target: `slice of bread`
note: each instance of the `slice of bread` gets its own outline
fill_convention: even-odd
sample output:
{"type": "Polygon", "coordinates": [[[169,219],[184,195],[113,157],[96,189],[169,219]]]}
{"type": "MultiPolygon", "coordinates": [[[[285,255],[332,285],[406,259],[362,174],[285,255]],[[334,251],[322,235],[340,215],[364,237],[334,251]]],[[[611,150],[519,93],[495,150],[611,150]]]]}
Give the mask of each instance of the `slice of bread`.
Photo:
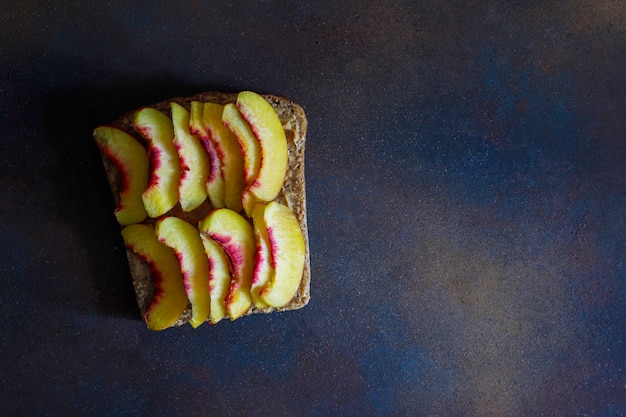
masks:
{"type": "MultiPolygon", "coordinates": [[[[274,108],[283,126],[287,137],[289,161],[286,177],[281,191],[275,200],[289,207],[294,213],[302,229],[306,249],[304,270],[300,285],[293,299],[280,309],[271,307],[260,309],[253,306],[246,314],[263,313],[300,309],[308,303],[310,298],[310,260],[306,210],[305,178],[304,173],[305,164],[304,157],[307,122],[307,118],[301,106],[285,98],[272,95],[262,95],[274,108]]],[[[143,318],[153,299],[153,278],[149,266],[138,256],[127,248],[127,255],[138,305],[143,318]]],[[[177,97],[147,106],[161,111],[171,117],[170,102],[176,102],[189,110],[191,101],[212,102],[224,105],[236,101],[237,93],[203,92],[190,97],[177,97]]],[[[179,204],[166,214],[183,218],[195,226],[212,208],[207,200],[200,207],[188,213],[182,211],[179,204]]],[[[103,154],[102,159],[115,204],[119,202],[120,181],[119,172],[110,159],[103,154]]],[[[134,136],[143,143],[143,139],[132,129],[133,110],[114,121],[110,125],[120,128],[134,136]]],[[[181,325],[189,321],[191,310],[189,306],[174,326],[181,325]]],[[[144,223],[152,223],[156,220],[148,218],[144,223]]]]}

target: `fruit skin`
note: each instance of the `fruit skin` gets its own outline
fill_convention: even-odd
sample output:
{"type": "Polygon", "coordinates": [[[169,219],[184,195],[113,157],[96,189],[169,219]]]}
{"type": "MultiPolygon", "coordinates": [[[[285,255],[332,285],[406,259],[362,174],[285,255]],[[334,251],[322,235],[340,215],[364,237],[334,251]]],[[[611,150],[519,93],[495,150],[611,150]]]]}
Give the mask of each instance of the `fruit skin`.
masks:
{"type": "Polygon", "coordinates": [[[253,210],[257,203],[267,203],[260,199],[255,195],[248,189],[243,190],[242,198],[243,208],[245,212],[248,217],[252,217],[253,210]]]}
{"type": "Polygon", "coordinates": [[[224,181],[224,206],[238,212],[242,211],[242,193],[244,185],[244,173],[243,169],[244,161],[236,136],[222,123],[222,117],[224,106],[214,103],[204,103],[203,114],[203,121],[209,137],[215,148],[221,164],[221,171],[224,181]]]}
{"type": "Polygon", "coordinates": [[[93,133],[95,142],[103,154],[107,156],[117,168],[121,181],[118,203],[114,213],[119,224],[124,226],[142,222],[147,216],[142,197],[142,193],[146,189],[148,180],[149,162],[146,150],[134,137],[116,127],[108,126],[98,126],[93,133]]]}
{"type": "Polygon", "coordinates": [[[124,228],[121,233],[126,246],[148,264],[154,281],[154,296],[150,306],[146,312],[144,318],[150,330],[162,330],[172,326],[180,317],[188,305],[188,300],[183,283],[183,279],[178,261],[173,250],[157,240],[154,229],[150,226],[143,224],[134,224],[124,228]]]}
{"type": "Polygon", "coordinates": [[[190,115],[190,132],[198,137],[209,158],[210,170],[206,184],[209,201],[214,208],[220,208],[225,207],[224,198],[224,189],[225,185],[222,173],[221,162],[216,148],[213,142],[210,138],[204,123],[204,103],[196,101],[192,101],[190,115]]]}
{"type": "Polygon", "coordinates": [[[191,134],[189,128],[190,114],[185,108],[174,102],[170,103],[174,133],[174,144],[177,150],[179,156],[181,167],[181,177],[178,191],[180,204],[183,211],[190,211],[201,205],[207,197],[207,189],[206,184],[210,170],[210,165],[207,153],[196,136],[191,134]]]}
{"type": "Polygon", "coordinates": [[[209,271],[209,265],[198,230],[192,225],[177,217],[163,217],[156,222],[155,231],[158,239],[165,244],[173,249],[178,260],[183,277],[184,287],[192,308],[191,326],[196,328],[205,322],[210,312],[209,271]]]}
{"type": "Polygon", "coordinates": [[[305,258],[305,244],[303,234],[295,215],[288,207],[276,202],[271,202],[265,208],[263,215],[271,247],[271,265],[275,271],[274,276],[264,287],[260,293],[261,299],[267,304],[274,307],[281,307],[288,303],[294,296],[300,284],[304,268],[305,258]]]}
{"type": "Polygon", "coordinates": [[[142,196],[145,208],[150,217],[155,218],[164,214],[173,208],[178,202],[178,188],[181,174],[179,157],[174,142],[174,130],[172,120],[160,111],[147,107],[139,110],[135,113],[132,124],[137,132],[147,141],[149,149],[149,156],[152,167],[148,187],[144,192],[142,196]]]}
{"type": "Polygon", "coordinates": [[[256,244],[252,226],[246,219],[233,210],[222,208],[211,211],[199,224],[199,231],[217,242],[228,256],[232,266],[232,273],[233,277],[226,301],[226,306],[230,319],[234,320],[240,317],[248,311],[252,304],[250,291],[254,265],[255,248],[256,244]]]}
{"type": "Polygon", "coordinates": [[[229,258],[219,244],[205,234],[200,234],[209,263],[209,269],[210,273],[209,280],[211,306],[209,319],[212,324],[216,324],[227,315],[226,305],[225,300],[228,295],[232,276],[230,262],[229,258]]]}
{"type": "Polygon", "coordinates": [[[237,97],[236,106],[244,120],[248,123],[258,141],[260,149],[260,164],[257,176],[252,184],[248,185],[248,190],[261,200],[268,202],[276,198],[281,190],[286,174],[288,163],[288,155],[286,135],[279,118],[274,109],[267,100],[257,93],[249,91],[241,91],[237,97]]]}
{"type": "Polygon", "coordinates": [[[249,124],[244,120],[235,103],[229,103],[224,106],[222,117],[223,124],[229,128],[234,134],[238,141],[243,158],[244,182],[246,186],[250,186],[254,181],[258,174],[261,162],[261,150],[259,142],[249,124]]]}
{"type": "Polygon", "coordinates": [[[262,289],[274,276],[275,271],[271,264],[271,246],[264,218],[264,213],[266,206],[264,203],[257,203],[252,211],[253,227],[256,240],[255,265],[251,287],[251,294],[254,305],[259,308],[264,308],[269,306],[260,298],[260,293],[262,289]]]}

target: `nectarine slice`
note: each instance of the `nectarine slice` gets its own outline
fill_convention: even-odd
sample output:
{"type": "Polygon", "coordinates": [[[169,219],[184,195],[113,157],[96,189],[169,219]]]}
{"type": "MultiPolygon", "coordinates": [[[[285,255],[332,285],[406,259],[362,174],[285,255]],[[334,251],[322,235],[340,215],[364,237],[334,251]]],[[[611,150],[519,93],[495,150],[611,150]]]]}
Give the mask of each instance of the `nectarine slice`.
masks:
{"type": "Polygon", "coordinates": [[[274,275],[261,291],[260,296],[263,301],[272,307],[281,307],[288,303],[294,296],[300,284],[304,268],[305,258],[305,244],[302,231],[294,214],[288,207],[276,202],[271,202],[265,208],[263,215],[271,247],[271,265],[275,271],[274,275]]]}
{"type": "Polygon", "coordinates": [[[172,326],[180,317],[188,304],[188,300],[184,285],[179,263],[173,250],[158,240],[152,227],[144,224],[134,224],[124,228],[121,233],[126,246],[140,257],[150,268],[154,282],[154,295],[151,303],[145,314],[145,321],[149,329],[156,330],[162,330],[172,326]]]}
{"type": "Polygon", "coordinates": [[[233,210],[222,208],[211,212],[200,222],[199,227],[200,232],[207,235],[220,245],[229,258],[233,269],[232,273],[233,277],[226,301],[226,308],[231,320],[235,320],[247,312],[251,306],[252,302],[250,291],[254,266],[255,240],[252,225],[243,217],[233,210]]]}
{"type": "Polygon", "coordinates": [[[264,308],[268,306],[260,297],[260,293],[262,289],[270,280],[273,276],[275,271],[271,264],[271,247],[267,230],[264,218],[264,213],[266,205],[263,203],[257,203],[252,211],[253,227],[256,240],[255,265],[251,287],[251,294],[253,302],[257,308],[264,308]]]}
{"type": "Polygon", "coordinates": [[[225,206],[224,201],[224,180],[221,168],[221,162],[215,146],[208,133],[204,124],[204,103],[196,101],[192,101],[191,105],[190,124],[190,131],[200,139],[201,143],[209,157],[210,165],[210,170],[206,185],[209,199],[213,207],[217,208],[221,208],[225,206]]]}
{"type": "Polygon", "coordinates": [[[211,323],[215,324],[227,316],[226,306],[225,301],[228,294],[232,277],[230,261],[221,246],[216,242],[205,234],[201,234],[201,237],[209,263],[209,269],[210,273],[209,280],[211,305],[209,318],[211,323]]]}
{"type": "Polygon", "coordinates": [[[156,234],[158,239],[174,250],[182,271],[185,290],[191,304],[192,314],[190,321],[191,326],[196,328],[206,321],[210,312],[209,269],[208,260],[198,230],[190,224],[178,217],[163,217],[157,221],[155,228],[156,234]]]}
{"type": "Polygon", "coordinates": [[[142,198],[142,194],[146,188],[148,182],[149,162],[147,152],[143,146],[132,136],[116,127],[108,126],[100,126],[95,129],[93,133],[96,144],[105,155],[111,160],[118,170],[121,181],[119,195],[119,201],[114,213],[120,225],[128,225],[142,222],[147,216],[142,198]]]}
{"type": "Polygon", "coordinates": [[[208,155],[197,136],[191,134],[189,127],[190,115],[188,110],[173,101],[170,105],[174,130],[174,144],[178,152],[181,166],[181,177],[178,191],[180,204],[183,211],[190,211],[201,205],[207,197],[207,190],[206,183],[209,175],[210,165],[208,155]]]}
{"type": "Polygon", "coordinates": [[[224,106],[222,117],[223,123],[233,132],[237,139],[243,156],[244,182],[247,186],[251,185],[257,177],[261,162],[261,150],[259,142],[249,124],[245,121],[234,103],[229,103],[224,106]]]}
{"type": "Polygon", "coordinates": [[[217,154],[220,161],[221,171],[224,181],[224,206],[238,212],[242,210],[242,193],[244,185],[243,156],[236,137],[222,122],[223,105],[208,102],[204,104],[203,120],[209,137],[213,143],[217,154]]]}
{"type": "Polygon", "coordinates": [[[257,139],[260,147],[260,163],[258,173],[252,184],[249,185],[249,191],[261,200],[268,202],[276,198],[282,188],[288,165],[288,157],[287,144],[285,132],[274,108],[259,94],[249,91],[243,91],[238,94],[236,105],[244,120],[246,120],[257,139]]]}
{"type": "Polygon", "coordinates": [[[174,141],[174,132],[172,120],[160,111],[146,107],[136,112],[132,123],[134,127],[146,140],[148,144],[151,169],[148,187],[144,192],[142,196],[145,208],[149,216],[155,218],[166,213],[178,203],[178,188],[180,180],[180,163],[174,141]]]}

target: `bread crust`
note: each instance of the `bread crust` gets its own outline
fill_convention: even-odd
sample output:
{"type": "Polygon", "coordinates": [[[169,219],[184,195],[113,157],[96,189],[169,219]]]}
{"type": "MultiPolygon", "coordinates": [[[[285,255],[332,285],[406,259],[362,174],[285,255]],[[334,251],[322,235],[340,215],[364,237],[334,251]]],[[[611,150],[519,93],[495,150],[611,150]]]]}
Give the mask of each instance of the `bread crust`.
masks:
{"type": "MultiPolygon", "coordinates": [[[[289,207],[295,215],[303,232],[305,244],[305,264],[300,286],[292,300],[284,306],[279,308],[269,307],[261,309],[253,306],[245,315],[295,310],[304,307],[310,301],[310,256],[306,208],[305,171],[304,153],[308,123],[305,113],[301,106],[283,97],[273,95],[261,94],[275,110],[283,126],[287,137],[289,161],[286,177],[281,191],[275,200],[289,207]]],[[[153,279],[149,266],[137,255],[128,248],[126,250],[130,271],[138,305],[143,319],[152,301],[154,292],[153,279]]],[[[159,110],[171,117],[170,103],[175,102],[189,110],[192,101],[209,102],[221,104],[234,103],[237,98],[237,93],[207,91],[188,97],[176,97],[146,106],[159,110]]],[[[109,158],[102,154],[103,163],[115,205],[119,202],[120,181],[118,169],[109,158]]],[[[183,212],[179,204],[166,214],[181,217],[195,225],[212,209],[208,199],[201,206],[189,213],[183,212]]],[[[132,135],[145,145],[145,141],[133,130],[132,122],[135,110],[125,114],[110,124],[127,132],[132,135]]],[[[173,326],[179,326],[188,322],[191,316],[191,307],[189,306],[173,326]]],[[[144,223],[152,223],[156,220],[148,218],[144,223]]]]}

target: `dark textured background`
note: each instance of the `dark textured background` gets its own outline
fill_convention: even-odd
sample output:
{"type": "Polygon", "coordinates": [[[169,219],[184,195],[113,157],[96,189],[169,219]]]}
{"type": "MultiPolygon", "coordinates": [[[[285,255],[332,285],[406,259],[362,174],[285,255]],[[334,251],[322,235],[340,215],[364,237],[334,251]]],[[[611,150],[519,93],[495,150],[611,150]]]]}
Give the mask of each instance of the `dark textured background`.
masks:
{"type": "Polygon", "coordinates": [[[434,416],[626,416],[626,75],[626,4],[623,0],[571,1],[269,1],[101,2],[4,1],[0,6],[0,244],[1,308],[0,416],[86,415],[434,416]],[[137,106],[209,89],[249,90],[286,96],[303,105],[310,119],[306,166],[312,269],[312,302],[298,312],[249,317],[193,331],[189,326],[160,333],[150,333],[139,319],[111,199],[90,130],[137,106]]]}

